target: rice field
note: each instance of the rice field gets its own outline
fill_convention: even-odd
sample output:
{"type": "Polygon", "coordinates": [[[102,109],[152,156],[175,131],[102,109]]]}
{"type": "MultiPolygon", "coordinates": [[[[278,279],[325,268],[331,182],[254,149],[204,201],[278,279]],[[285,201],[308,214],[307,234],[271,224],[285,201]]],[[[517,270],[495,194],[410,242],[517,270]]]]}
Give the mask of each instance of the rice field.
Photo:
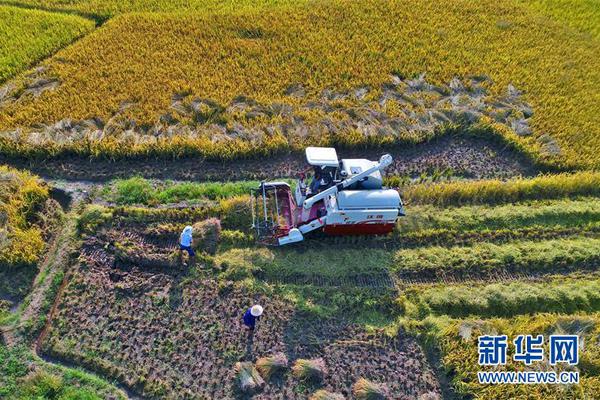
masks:
{"type": "MultiPolygon", "coordinates": [[[[600,316],[600,160],[600,8],[595,0],[418,1],[350,0],[174,0],[16,0],[0,4],[0,103],[0,157],[44,176],[70,179],[52,182],[68,192],[53,188],[28,171],[0,166],[0,398],[207,398],[304,399],[379,398],[437,400],[442,398],[513,399],[600,398],[599,320],[600,316]],[[400,191],[407,213],[387,237],[333,237],[315,232],[300,243],[280,248],[261,246],[254,239],[249,191],[265,178],[289,181],[304,161],[300,154],[306,145],[333,145],[345,157],[373,158],[388,150],[396,158],[383,183],[400,191]],[[581,373],[580,385],[485,385],[478,383],[477,336],[496,333],[509,335],[566,333],[581,335],[580,364],[567,369],[581,373]],[[259,302],[265,311],[252,334],[245,329],[240,315],[259,302]],[[194,225],[194,259],[179,251],[178,236],[187,225],[194,225]]],[[[498,370],[521,371],[509,350],[509,363],[498,370]]],[[[533,370],[564,371],[544,361],[533,370]]]]}
{"type": "MultiPolygon", "coordinates": [[[[598,312],[587,313],[561,314],[540,313],[533,315],[525,315],[506,318],[491,318],[487,319],[467,318],[462,320],[442,318],[426,318],[422,323],[429,328],[429,335],[427,340],[438,345],[442,352],[442,362],[445,368],[454,372],[453,386],[459,398],[468,398],[472,396],[483,399],[500,399],[533,398],[555,399],[576,398],[596,398],[599,394],[597,341],[598,337],[598,312]],[[525,331],[533,335],[570,334],[579,335],[585,346],[580,351],[580,363],[576,368],[580,373],[580,383],[576,385],[483,385],[478,383],[476,372],[481,368],[477,361],[477,339],[478,335],[493,334],[500,331],[511,339],[525,331]]],[[[512,360],[512,348],[507,358],[508,362],[506,366],[500,367],[500,370],[524,371],[524,365],[512,360]]],[[[572,368],[559,365],[551,366],[546,359],[540,363],[539,370],[550,371],[562,371],[572,368]]]]}
{"type": "MultiPolygon", "coordinates": [[[[45,324],[34,324],[40,330],[38,354],[89,369],[137,394],[154,399],[183,392],[208,397],[234,398],[239,385],[235,367],[237,361],[249,367],[283,352],[290,363],[276,375],[263,377],[254,388],[257,399],[309,398],[323,390],[348,396],[373,386],[395,398],[409,399],[420,396],[439,398],[442,384],[432,365],[439,359],[452,391],[457,397],[506,398],[579,396],[597,393],[595,353],[589,345],[581,353],[582,384],[577,387],[519,387],[501,391],[474,382],[473,339],[480,332],[532,333],[581,328],[586,341],[594,341],[596,326],[589,322],[599,312],[597,265],[600,258],[598,196],[579,175],[560,175],[561,184],[547,177],[493,183],[496,193],[511,193],[500,205],[479,200],[482,190],[467,189],[461,201],[450,206],[430,195],[415,203],[391,236],[374,238],[331,238],[315,236],[294,247],[266,248],[254,243],[249,228],[248,197],[238,195],[256,182],[201,183],[148,181],[140,177],[112,182],[95,191],[90,204],[74,211],[77,255],[57,282],[56,301],[45,324]],[[184,226],[219,217],[222,229],[215,234],[216,248],[197,246],[197,264],[185,267],[177,259],[176,239],[184,226]],[[238,315],[249,303],[258,301],[266,306],[266,320],[258,326],[251,352],[238,315]],[[323,366],[328,372],[310,385],[290,367],[305,361],[323,366]],[[225,384],[215,381],[214,374],[227,377],[225,384]],[[424,356],[431,350],[440,357],[433,360],[424,356]],[[159,352],[144,345],[153,341],[159,352]],[[583,183],[573,186],[570,179],[583,183]]],[[[414,190],[431,188],[431,183],[409,185],[414,190]]],[[[447,198],[447,191],[437,190],[439,198],[447,198]]],[[[19,318],[7,312],[6,322],[19,318]]]]}
{"type": "MultiPolygon", "coordinates": [[[[409,80],[425,74],[427,85],[449,85],[453,78],[489,77],[485,84],[491,108],[495,98],[520,92],[531,109],[523,108],[530,128],[523,127],[518,117],[513,127],[521,132],[521,137],[510,128],[502,128],[490,117],[481,118],[479,123],[495,128],[498,134],[531,154],[539,162],[556,166],[596,166],[599,97],[594,82],[600,81],[600,68],[596,63],[600,42],[518,3],[462,0],[447,2],[441,11],[435,2],[388,2],[372,0],[364,2],[344,1],[318,2],[308,5],[226,14],[217,19],[201,14],[170,14],[132,13],[117,16],[80,41],[47,61],[47,76],[57,78],[62,84],[38,97],[26,97],[4,106],[0,114],[0,128],[5,130],[66,120],[81,121],[97,118],[92,126],[53,126],[45,130],[4,134],[5,147],[24,152],[33,147],[44,153],[51,152],[54,144],[85,154],[134,154],[147,153],[240,155],[303,147],[308,142],[378,143],[422,141],[431,136],[414,134],[395,138],[386,134],[365,139],[365,134],[347,129],[321,138],[301,132],[264,130],[270,125],[283,126],[289,115],[281,110],[292,106],[294,117],[303,119],[307,128],[325,118],[337,122],[341,117],[309,105],[323,97],[332,96],[341,106],[356,101],[344,94],[368,88],[364,101],[378,99],[392,75],[409,80]],[[256,103],[261,107],[251,115],[234,111],[236,106],[244,108],[256,103]],[[192,122],[173,111],[196,107],[192,122]],[[165,128],[173,118],[179,120],[179,128],[169,134],[165,128]],[[114,127],[102,129],[109,120],[114,127]],[[159,136],[148,134],[158,128],[159,136]],[[225,116],[220,110],[230,109],[225,116]]],[[[400,101],[390,101],[383,110],[390,118],[398,114],[398,107],[408,107],[400,101]]]]}
{"type": "MultiPolygon", "coordinates": [[[[91,31],[95,26],[95,22],[78,16],[24,9],[10,6],[0,5],[0,83],[31,67],[44,58],[73,42],[77,38],[91,31]]],[[[6,94],[0,88],[0,103],[6,94]]]]}
{"type": "Polygon", "coordinates": [[[563,0],[537,0],[533,1],[523,2],[532,8],[542,12],[552,18],[558,21],[563,22],[577,30],[588,34],[596,39],[600,39],[600,9],[596,1],[592,0],[575,0],[571,1],[563,0]]]}
{"type": "Polygon", "coordinates": [[[0,212],[2,216],[2,224],[0,232],[2,245],[0,252],[0,268],[6,269],[35,264],[39,258],[44,248],[44,233],[40,225],[39,214],[43,209],[45,203],[49,196],[47,186],[43,185],[38,178],[28,173],[15,170],[4,166],[0,166],[0,212]]]}
{"type": "Polygon", "coordinates": [[[0,395],[3,399],[16,400],[37,398],[52,399],[76,399],[95,400],[108,399],[123,400],[127,398],[124,393],[111,385],[94,376],[78,370],[55,366],[44,362],[31,355],[26,347],[10,348],[0,343],[0,395]]]}
{"type": "MultiPolygon", "coordinates": [[[[540,175],[530,179],[519,178],[504,180],[495,179],[489,180],[442,182],[436,182],[428,184],[407,186],[403,192],[404,198],[412,204],[433,204],[443,207],[472,204],[492,204],[513,203],[539,199],[548,199],[569,197],[573,198],[598,195],[598,183],[600,179],[600,174],[592,171],[584,171],[571,174],[567,173],[559,174],[540,175]]],[[[387,180],[392,187],[398,180],[392,177],[387,180]]]]}
{"type": "Polygon", "coordinates": [[[121,14],[136,12],[156,12],[167,13],[182,12],[205,13],[232,13],[252,11],[267,9],[307,2],[306,0],[297,1],[283,0],[178,0],[171,1],[165,0],[134,0],[126,1],[110,0],[106,1],[100,0],[73,0],[66,2],[62,0],[15,0],[15,4],[63,12],[74,13],[94,16],[105,19],[121,14]]]}
{"type": "Polygon", "coordinates": [[[582,275],[570,278],[560,277],[551,277],[539,281],[525,282],[518,281],[503,283],[442,285],[437,284],[421,287],[412,287],[404,293],[404,298],[407,303],[413,304],[414,308],[407,306],[413,316],[424,315],[446,315],[456,318],[472,316],[501,317],[508,317],[525,314],[533,314],[539,312],[551,312],[569,314],[580,312],[599,312],[600,302],[598,291],[600,282],[595,274],[582,275]]]}

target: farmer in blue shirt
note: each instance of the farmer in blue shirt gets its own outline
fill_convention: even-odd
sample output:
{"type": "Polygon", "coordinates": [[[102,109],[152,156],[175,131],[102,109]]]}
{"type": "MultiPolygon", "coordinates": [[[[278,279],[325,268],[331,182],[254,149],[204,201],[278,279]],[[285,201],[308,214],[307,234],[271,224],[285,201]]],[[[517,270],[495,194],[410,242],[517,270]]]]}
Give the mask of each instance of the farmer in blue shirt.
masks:
{"type": "Polygon", "coordinates": [[[189,258],[189,265],[193,265],[195,253],[192,247],[193,238],[192,237],[192,233],[193,229],[192,226],[186,226],[182,232],[180,236],[179,246],[180,252],[180,260],[182,259],[183,251],[187,251],[189,258]]]}
{"type": "Polygon", "coordinates": [[[258,305],[254,305],[245,312],[243,316],[243,322],[246,327],[251,331],[255,329],[256,322],[262,314],[263,310],[262,306],[258,305]]]}

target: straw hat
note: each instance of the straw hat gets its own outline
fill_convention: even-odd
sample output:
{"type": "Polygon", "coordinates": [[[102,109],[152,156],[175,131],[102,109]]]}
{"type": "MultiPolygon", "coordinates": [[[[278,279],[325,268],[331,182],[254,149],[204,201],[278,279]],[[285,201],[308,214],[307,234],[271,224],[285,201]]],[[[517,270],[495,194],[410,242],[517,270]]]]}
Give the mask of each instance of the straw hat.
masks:
{"type": "Polygon", "coordinates": [[[259,305],[253,305],[251,309],[251,315],[258,317],[262,315],[263,311],[263,307],[259,305]]]}

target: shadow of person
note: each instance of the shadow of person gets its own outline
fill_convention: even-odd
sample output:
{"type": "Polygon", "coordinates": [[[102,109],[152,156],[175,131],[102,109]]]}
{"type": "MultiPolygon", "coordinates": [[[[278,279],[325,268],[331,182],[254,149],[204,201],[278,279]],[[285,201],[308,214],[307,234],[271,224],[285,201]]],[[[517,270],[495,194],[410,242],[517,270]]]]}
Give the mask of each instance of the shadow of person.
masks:
{"type": "Polygon", "coordinates": [[[254,341],[254,334],[255,330],[253,329],[246,329],[247,340],[246,341],[246,348],[245,353],[243,359],[245,361],[252,361],[252,357],[254,341]]]}

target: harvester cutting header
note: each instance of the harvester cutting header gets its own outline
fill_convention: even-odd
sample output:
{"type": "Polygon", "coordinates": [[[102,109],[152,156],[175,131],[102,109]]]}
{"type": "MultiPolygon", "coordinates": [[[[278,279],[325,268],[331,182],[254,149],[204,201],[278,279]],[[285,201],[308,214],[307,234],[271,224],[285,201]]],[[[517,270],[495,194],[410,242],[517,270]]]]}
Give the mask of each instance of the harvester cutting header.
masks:
{"type": "Polygon", "coordinates": [[[335,148],[307,147],[306,152],[306,160],[311,167],[300,174],[293,195],[290,185],[285,182],[262,182],[259,187],[252,192],[253,206],[253,227],[260,242],[273,245],[282,245],[302,241],[307,233],[322,228],[325,233],[331,235],[370,235],[385,234],[392,231],[398,217],[405,215],[398,191],[383,187],[382,171],[392,163],[392,157],[388,154],[382,156],[378,162],[361,159],[343,159],[339,162],[335,148]],[[307,185],[307,174],[312,168],[313,174],[311,183],[307,185]]]}

